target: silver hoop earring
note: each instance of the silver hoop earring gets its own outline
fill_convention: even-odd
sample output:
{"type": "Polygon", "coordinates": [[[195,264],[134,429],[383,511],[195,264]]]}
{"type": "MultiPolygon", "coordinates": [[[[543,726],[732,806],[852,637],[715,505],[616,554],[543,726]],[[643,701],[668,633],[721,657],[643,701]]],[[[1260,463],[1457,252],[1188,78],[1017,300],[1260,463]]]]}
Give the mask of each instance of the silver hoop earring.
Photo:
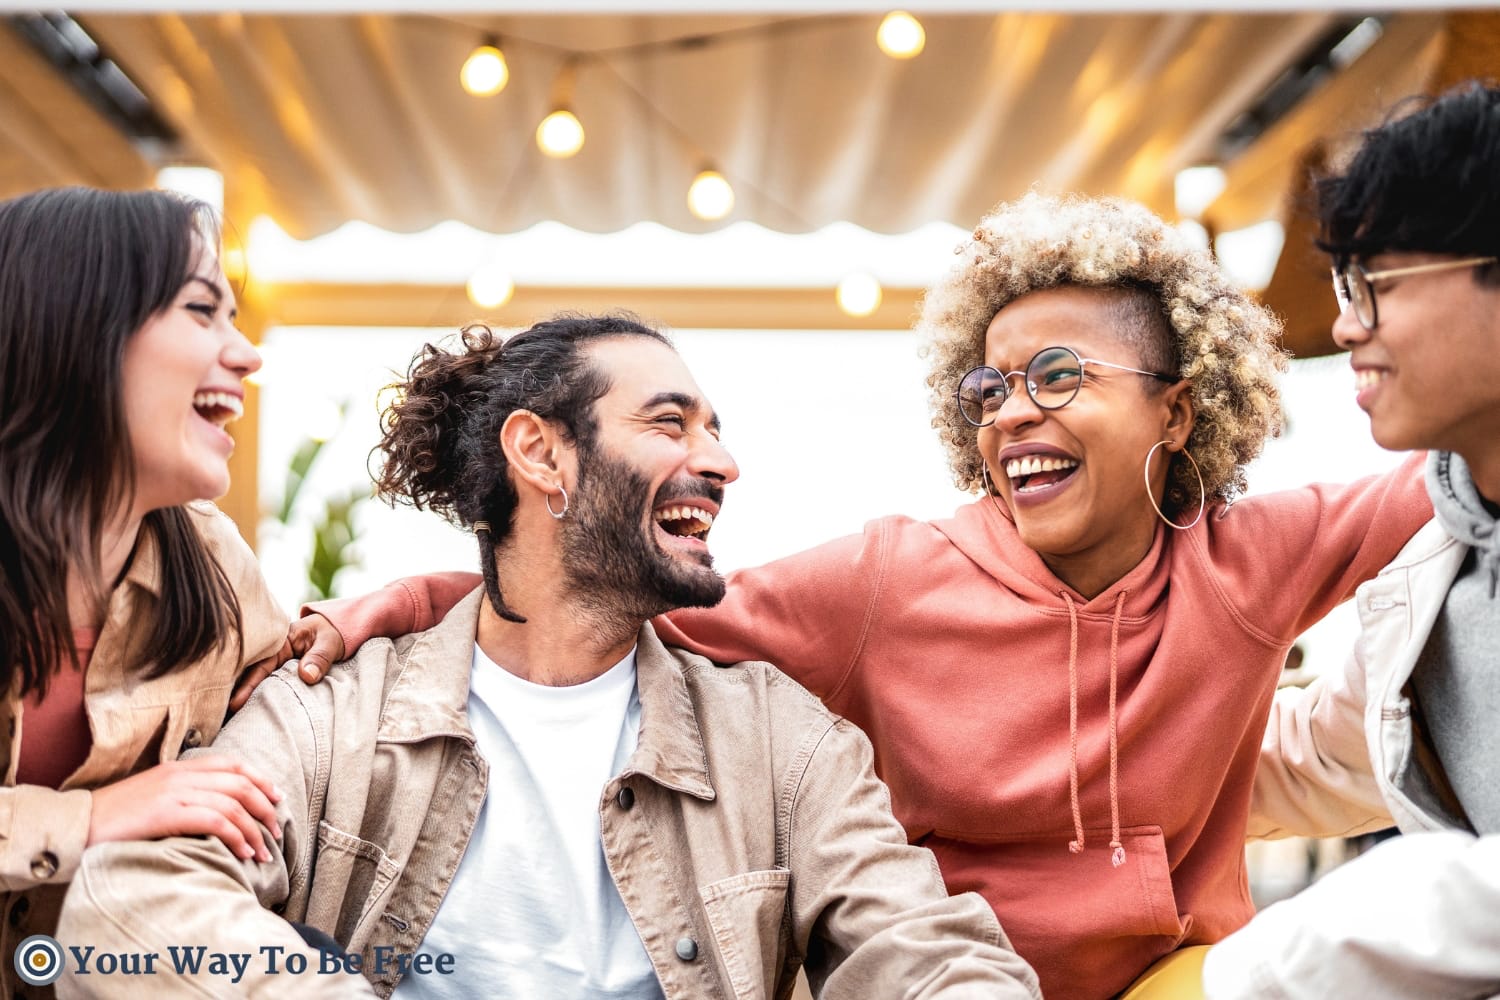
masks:
{"type": "Polygon", "coordinates": [[[1156,442],[1148,451],[1145,462],[1144,475],[1147,495],[1158,517],[1168,526],[1177,530],[1187,530],[1195,526],[1202,518],[1206,505],[1206,492],[1198,464],[1189,451],[1184,447],[1181,452],[1192,464],[1199,484],[1200,504],[1197,516],[1189,523],[1185,525],[1176,524],[1166,517],[1152,494],[1149,473],[1149,468],[1152,457],[1159,447],[1172,443],[1167,440],[1156,442]]]}
{"type": "Polygon", "coordinates": [[[985,490],[986,494],[993,497],[997,494],[988,476],[988,472],[987,463],[982,460],[981,465],[982,478],[985,486],[985,490]]]}
{"type": "Polygon", "coordinates": [[[550,495],[544,495],[544,501],[550,515],[556,520],[560,520],[564,518],[570,508],[569,499],[566,489],[559,484],[558,488],[562,495],[563,501],[563,506],[561,511],[554,511],[551,506],[550,495]]]}

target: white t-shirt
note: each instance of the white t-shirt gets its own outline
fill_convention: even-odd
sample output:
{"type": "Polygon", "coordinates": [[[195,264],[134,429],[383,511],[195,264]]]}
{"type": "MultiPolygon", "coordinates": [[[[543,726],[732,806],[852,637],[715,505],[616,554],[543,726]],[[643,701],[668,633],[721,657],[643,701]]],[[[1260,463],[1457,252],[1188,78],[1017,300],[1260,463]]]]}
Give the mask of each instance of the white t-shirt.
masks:
{"type": "Polygon", "coordinates": [[[604,785],[623,768],[638,742],[641,711],[636,682],[635,649],[604,674],[579,686],[547,687],[522,680],[491,661],[475,646],[467,713],[480,751],[490,766],[487,794],[466,852],[420,950],[457,956],[453,975],[406,975],[395,992],[399,1000],[465,1000],[478,996],[524,1000],[571,998],[582,1000],[652,1000],[663,996],[657,977],[608,870],[601,842],[599,811],[604,785]]]}

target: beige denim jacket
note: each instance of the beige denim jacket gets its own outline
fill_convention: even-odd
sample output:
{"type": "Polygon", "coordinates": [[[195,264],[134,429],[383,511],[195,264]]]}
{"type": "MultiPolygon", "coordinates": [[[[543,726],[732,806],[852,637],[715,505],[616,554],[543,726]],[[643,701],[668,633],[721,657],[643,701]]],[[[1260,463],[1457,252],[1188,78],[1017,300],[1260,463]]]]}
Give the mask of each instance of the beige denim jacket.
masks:
{"type": "Polygon", "coordinates": [[[92,789],[121,779],[212,741],[223,722],[232,688],[243,666],[272,653],[286,637],[287,619],[268,590],[254,556],[231,521],[209,502],[187,505],[194,523],[239,596],[243,622],[243,650],[236,640],[190,666],[145,682],[132,675],[130,647],[138,623],[153,617],[164,571],[153,537],[143,532],[125,577],[110,595],[107,615],[86,673],[85,706],[93,741],[86,761],[58,789],[14,784],[24,723],[21,700],[13,690],[0,703],[0,767],[5,779],[0,791],[0,998],[51,994],[25,986],[16,978],[11,958],[18,943],[33,934],[53,932],[65,890],[83,854],[90,822],[92,789]]]}
{"type": "MultiPolygon", "coordinates": [[[[600,819],[606,861],[669,1000],[786,998],[803,963],[816,994],[841,998],[1022,998],[1039,996],[1031,969],[1010,950],[988,904],[974,893],[949,898],[930,852],[910,846],[893,816],[866,737],[781,673],[761,662],[726,668],[661,643],[649,625],[642,627],[637,653],[642,722],[638,746],[628,765],[601,790],[600,819]]],[[[486,794],[487,769],[465,717],[480,593],[476,590],[433,630],[395,640],[373,640],[316,686],[307,688],[285,669],[267,681],[225,729],[214,749],[242,756],[272,775],[285,795],[277,810],[285,837],[271,864],[241,863],[215,839],[105,845],[89,850],[74,882],[59,932],[65,944],[166,954],[172,944],[257,953],[240,983],[204,976],[188,983],[167,968],[151,978],[64,975],[59,995],[155,996],[159,994],[332,996],[390,994],[400,978],[393,967],[368,977],[314,974],[319,961],[281,917],[307,922],[332,934],[371,971],[385,954],[417,952],[459,864],[486,794]],[[258,950],[271,944],[310,955],[307,974],[268,976],[258,950]]]]}

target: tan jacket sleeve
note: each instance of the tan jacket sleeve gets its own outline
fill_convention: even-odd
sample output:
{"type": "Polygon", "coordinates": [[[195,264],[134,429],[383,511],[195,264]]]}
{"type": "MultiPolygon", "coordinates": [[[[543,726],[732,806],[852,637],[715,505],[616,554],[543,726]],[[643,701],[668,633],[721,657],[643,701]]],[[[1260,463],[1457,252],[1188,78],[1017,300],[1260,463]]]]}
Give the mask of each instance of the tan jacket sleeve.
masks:
{"type": "Polygon", "coordinates": [[[319,956],[278,913],[300,911],[305,895],[324,793],[315,770],[322,741],[300,693],[308,689],[286,668],[264,681],[248,705],[225,726],[210,752],[245,759],[272,779],[284,795],[276,810],[284,838],[279,844],[262,828],[273,858],[265,864],[239,860],[216,838],[175,837],[163,841],[108,843],[87,850],[66,899],[57,935],[62,942],[83,942],[101,952],[156,952],[157,975],[149,977],[77,975],[72,962],[57,987],[59,997],[139,997],[158,1000],[159,995],[332,997],[371,996],[370,984],[359,975],[318,975],[319,956]],[[171,946],[204,945],[210,952],[249,953],[248,968],[239,982],[201,972],[196,976],[179,974],[168,959],[171,946]],[[269,974],[267,949],[280,947],[284,969],[286,953],[305,955],[308,971],[301,975],[269,974]]]}
{"type": "Polygon", "coordinates": [[[899,996],[916,1000],[1024,1000],[1041,997],[1034,971],[1011,948],[989,905],[974,892],[949,897],[932,853],[907,843],[905,832],[892,814],[888,790],[873,772],[873,752],[866,736],[849,722],[839,719],[821,736],[793,793],[790,824],[790,859],[794,946],[807,956],[806,971],[815,996],[828,1000],[899,996]]]}
{"type": "Polygon", "coordinates": [[[1267,724],[1254,785],[1248,837],[1269,840],[1289,836],[1347,836],[1388,827],[1393,823],[1373,775],[1365,731],[1366,690],[1364,665],[1357,650],[1348,658],[1344,671],[1318,677],[1305,688],[1285,688],[1277,692],[1267,724]]]}
{"type": "Polygon", "coordinates": [[[63,884],[73,877],[87,843],[92,801],[89,791],[80,789],[59,791],[32,784],[0,788],[0,891],[17,891],[48,883],[63,884]]]}

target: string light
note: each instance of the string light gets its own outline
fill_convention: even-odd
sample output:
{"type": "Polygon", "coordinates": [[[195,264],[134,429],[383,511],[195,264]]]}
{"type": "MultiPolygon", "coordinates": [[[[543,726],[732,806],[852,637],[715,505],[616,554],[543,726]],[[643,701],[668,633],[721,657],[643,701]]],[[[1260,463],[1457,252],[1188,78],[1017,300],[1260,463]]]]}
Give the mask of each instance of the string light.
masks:
{"type": "Polygon", "coordinates": [[[704,221],[714,221],[724,218],[733,210],[735,199],[733,188],[722,174],[710,167],[704,167],[697,175],[690,186],[687,196],[688,206],[693,215],[704,221]]]}
{"type": "Polygon", "coordinates": [[[888,13],[883,19],[877,31],[876,41],[881,51],[890,57],[900,59],[910,59],[920,54],[925,45],[925,31],[919,21],[908,12],[898,10],[888,13]]]}
{"type": "Polygon", "coordinates": [[[497,264],[488,264],[477,269],[467,282],[466,289],[468,297],[473,304],[482,309],[498,309],[510,300],[514,292],[514,282],[509,273],[497,264]]]}
{"type": "Polygon", "coordinates": [[[575,56],[562,64],[553,85],[550,105],[553,110],[542,120],[536,131],[536,143],[543,153],[554,158],[568,158],[579,152],[585,141],[584,127],[571,109],[574,87],[576,82],[578,61],[575,56]]]}
{"type": "Polygon", "coordinates": [[[568,158],[579,152],[585,142],[585,134],[581,123],[571,110],[564,108],[558,108],[544,118],[536,130],[536,142],[542,153],[555,158],[568,158]]]}
{"type": "Polygon", "coordinates": [[[475,96],[492,96],[504,89],[509,79],[508,66],[497,39],[490,37],[472,51],[464,63],[460,73],[461,84],[468,93],[475,96]]]}
{"type": "Polygon", "coordinates": [[[877,310],[882,302],[883,294],[882,288],[877,279],[867,273],[857,272],[848,275],[839,282],[836,291],[836,300],[841,310],[850,316],[859,317],[869,316],[877,310]]]}

